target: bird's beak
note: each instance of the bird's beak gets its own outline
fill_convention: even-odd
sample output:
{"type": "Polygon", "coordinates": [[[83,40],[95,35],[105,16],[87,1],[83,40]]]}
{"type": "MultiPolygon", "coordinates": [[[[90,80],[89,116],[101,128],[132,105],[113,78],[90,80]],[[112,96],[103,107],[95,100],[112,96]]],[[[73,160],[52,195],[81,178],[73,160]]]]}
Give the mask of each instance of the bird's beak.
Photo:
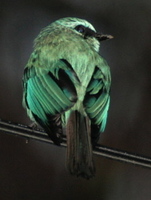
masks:
{"type": "Polygon", "coordinates": [[[107,35],[96,33],[95,38],[100,42],[104,40],[106,40],[114,38],[112,35],[107,35]]]}

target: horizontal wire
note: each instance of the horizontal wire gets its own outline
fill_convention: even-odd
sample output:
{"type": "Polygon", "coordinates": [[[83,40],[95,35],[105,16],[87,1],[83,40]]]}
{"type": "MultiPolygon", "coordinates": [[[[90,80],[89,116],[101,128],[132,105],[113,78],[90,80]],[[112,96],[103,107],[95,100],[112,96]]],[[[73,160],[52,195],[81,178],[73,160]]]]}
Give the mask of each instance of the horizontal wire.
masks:
{"type": "MultiPolygon", "coordinates": [[[[94,154],[115,160],[124,162],[140,166],[142,167],[151,168],[151,158],[144,156],[116,149],[115,149],[98,144],[97,144],[93,151],[94,154]]],[[[36,130],[30,127],[25,126],[25,125],[13,123],[9,121],[5,121],[0,119],[0,131],[5,132],[3,133],[11,134],[16,136],[20,136],[24,138],[28,141],[31,139],[47,143],[51,144],[55,144],[53,142],[44,131],[40,130],[36,130]]],[[[60,146],[62,147],[66,147],[67,146],[66,142],[66,138],[64,136],[63,141],[60,146]]]]}

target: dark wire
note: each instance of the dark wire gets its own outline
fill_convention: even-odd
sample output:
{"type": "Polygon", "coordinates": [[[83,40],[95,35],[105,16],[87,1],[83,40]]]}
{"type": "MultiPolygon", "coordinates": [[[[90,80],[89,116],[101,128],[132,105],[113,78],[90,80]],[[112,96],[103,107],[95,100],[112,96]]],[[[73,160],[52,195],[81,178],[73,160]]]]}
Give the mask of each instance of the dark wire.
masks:
{"type": "MultiPolygon", "coordinates": [[[[115,160],[124,162],[140,166],[148,168],[151,168],[151,158],[140,155],[134,154],[135,153],[130,153],[120,150],[115,149],[101,145],[98,144],[93,151],[94,154],[115,160]]],[[[54,144],[50,138],[48,137],[46,133],[41,130],[36,130],[30,127],[20,124],[16,124],[9,121],[0,120],[0,131],[4,132],[5,133],[23,137],[28,141],[31,139],[36,140],[47,143],[54,144]]],[[[61,142],[61,147],[66,147],[66,138],[64,137],[62,144],[61,142]]]]}

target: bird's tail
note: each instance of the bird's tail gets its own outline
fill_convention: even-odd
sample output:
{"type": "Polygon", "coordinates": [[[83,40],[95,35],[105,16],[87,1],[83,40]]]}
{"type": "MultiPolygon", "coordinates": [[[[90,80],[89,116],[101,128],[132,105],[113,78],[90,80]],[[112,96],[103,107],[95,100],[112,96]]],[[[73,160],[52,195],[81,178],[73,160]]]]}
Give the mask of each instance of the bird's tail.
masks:
{"type": "Polygon", "coordinates": [[[89,119],[81,114],[77,111],[73,111],[70,116],[68,122],[66,129],[67,139],[67,166],[71,174],[79,176],[81,176],[88,179],[94,176],[95,172],[95,169],[92,157],[92,153],[91,136],[91,127],[89,123],[89,119]]]}

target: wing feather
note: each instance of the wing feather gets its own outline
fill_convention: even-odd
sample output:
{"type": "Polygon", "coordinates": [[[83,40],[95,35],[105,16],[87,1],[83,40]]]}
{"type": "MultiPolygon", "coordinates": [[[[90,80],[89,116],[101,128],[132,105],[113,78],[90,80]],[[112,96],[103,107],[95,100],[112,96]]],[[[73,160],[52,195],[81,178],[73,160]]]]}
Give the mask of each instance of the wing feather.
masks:
{"type": "Polygon", "coordinates": [[[96,67],[94,71],[94,73],[91,79],[87,88],[87,89],[84,101],[85,110],[91,121],[91,129],[92,135],[91,133],[92,141],[93,142],[97,142],[97,141],[99,137],[100,133],[104,131],[106,124],[108,112],[110,101],[110,94],[109,96],[110,88],[110,72],[107,72],[105,75],[102,71],[101,69],[102,68],[96,67]]]}
{"type": "Polygon", "coordinates": [[[34,118],[41,126],[45,128],[52,139],[57,144],[59,144],[58,139],[58,134],[61,134],[61,123],[59,122],[61,113],[62,113],[69,109],[76,103],[77,99],[77,94],[75,86],[76,84],[80,84],[75,72],[74,72],[72,68],[68,62],[64,60],[58,60],[53,67],[48,69],[44,68],[43,71],[39,66],[39,68],[33,65],[30,67],[25,68],[24,77],[23,84],[24,82],[24,92],[23,103],[26,108],[29,115],[32,119],[34,118]]]}

